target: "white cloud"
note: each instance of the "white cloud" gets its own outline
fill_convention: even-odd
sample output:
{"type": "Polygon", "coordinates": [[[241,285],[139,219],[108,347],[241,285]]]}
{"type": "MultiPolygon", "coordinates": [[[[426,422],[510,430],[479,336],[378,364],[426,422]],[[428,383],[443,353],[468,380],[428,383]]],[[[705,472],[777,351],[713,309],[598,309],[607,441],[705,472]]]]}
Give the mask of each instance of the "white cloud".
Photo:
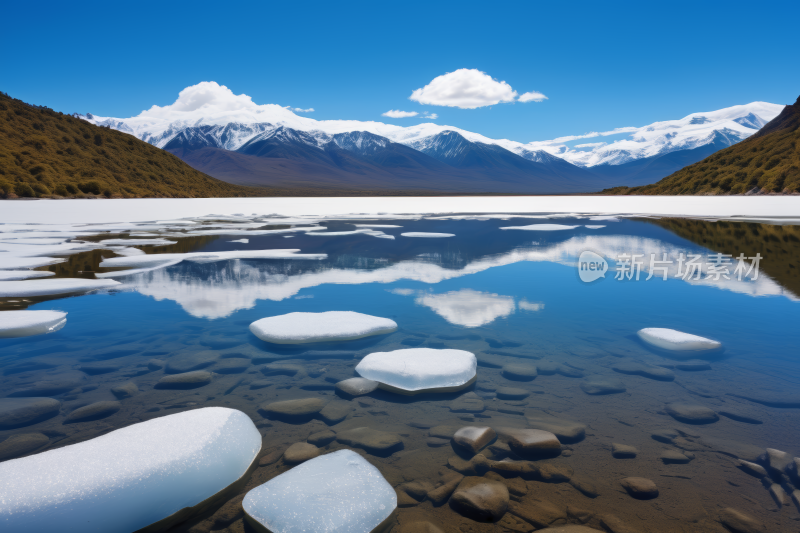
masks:
{"type": "Polygon", "coordinates": [[[513,313],[516,309],[513,297],[465,289],[439,294],[419,293],[414,303],[428,307],[452,324],[468,327],[477,327],[491,322],[498,318],[507,316],[513,313]]]}
{"type": "Polygon", "coordinates": [[[476,69],[459,69],[436,77],[427,85],[412,92],[410,100],[425,104],[472,109],[507,102],[513,102],[518,94],[506,81],[497,81],[487,74],[476,69]]]}
{"type": "Polygon", "coordinates": [[[599,142],[595,143],[587,143],[575,145],[574,148],[595,148],[603,146],[607,144],[606,142],[599,142]]]}
{"type": "Polygon", "coordinates": [[[304,113],[313,112],[315,111],[314,108],[309,108],[305,109],[299,108],[293,108],[293,111],[298,112],[304,113]]]}
{"type": "Polygon", "coordinates": [[[545,303],[540,303],[530,302],[525,299],[520,299],[518,303],[518,307],[523,310],[534,311],[534,312],[543,310],[545,306],[545,303]]]}
{"type": "Polygon", "coordinates": [[[422,118],[430,119],[431,120],[435,120],[438,118],[438,114],[425,112],[425,113],[422,118]]]}
{"type": "Polygon", "coordinates": [[[524,103],[532,101],[535,102],[541,102],[548,99],[543,93],[536,91],[532,91],[530,92],[526,92],[519,96],[518,101],[524,103]]]}
{"type": "Polygon", "coordinates": [[[417,116],[418,112],[412,112],[397,110],[389,110],[389,111],[382,113],[382,115],[391,118],[405,118],[417,116]]]}

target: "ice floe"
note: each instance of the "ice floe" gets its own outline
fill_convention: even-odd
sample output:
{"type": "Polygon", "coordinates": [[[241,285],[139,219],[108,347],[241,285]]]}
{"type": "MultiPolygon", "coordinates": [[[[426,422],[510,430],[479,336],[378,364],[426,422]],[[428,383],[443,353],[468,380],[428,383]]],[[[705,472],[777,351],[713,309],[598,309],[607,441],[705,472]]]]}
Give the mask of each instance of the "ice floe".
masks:
{"type": "Polygon", "coordinates": [[[0,281],[0,297],[23,297],[46,296],[82,293],[102,289],[108,289],[116,286],[120,283],[112,280],[96,280],[77,278],[57,278],[55,279],[46,279],[15,281],[0,281]]]}
{"type": "Polygon", "coordinates": [[[297,312],[265,318],[254,322],[250,325],[250,331],[260,339],[269,342],[279,344],[297,344],[317,342],[353,340],[369,336],[390,333],[397,329],[397,325],[393,320],[350,311],[331,311],[319,313],[297,312]]]}
{"type": "Polygon", "coordinates": [[[663,328],[645,328],[637,331],[638,337],[646,343],[662,349],[674,351],[694,351],[717,350],[723,346],[717,341],[671,329],[663,328]]]}
{"type": "Polygon", "coordinates": [[[363,358],[356,367],[356,371],[360,376],[381,383],[382,388],[408,394],[413,394],[425,391],[446,391],[457,390],[470,383],[476,377],[477,363],[475,355],[468,351],[450,349],[412,348],[392,351],[372,353],[363,358]]]}
{"type": "Polygon", "coordinates": [[[61,263],[66,261],[67,259],[50,257],[43,257],[39,256],[35,257],[22,257],[8,256],[4,253],[0,253],[0,270],[8,270],[31,269],[61,263]]]}
{"type": "Polygon", "coordinates": [[[47,271],[17,270],[0,270],[0,281],[16,281],[20,280],[42,278],[54,276],[55,273],[47,271]]]}
{"type": "Polygon", "coordinates": [[[454,237],[455,234],[446,233],[424,232],[408,232],[400,234],[404,237],[419,238],[443,238],[454,237]]]}
{"type": "Polygon", "coordinates": [[[604,225],[586,225],[584,226],[588,229],[601,229],[607,227],[604,225]]]}
{"type": "Polygon", "coordinates": [[[99,241],[101,245],[112,246],[135,246],[148,245],[161,246],[177,244],[177,241],[172,241],[161,238],[157,238],[153,239],[108,239],[99,241]]]}
{"type": "Polygon", "coordinates": [[[525,226],[516,226],[502,227],[498,229],[505,230],[514,230],[537,231],[555,231],[570,230],[579,227],[578,225],[545,224],[533,224],[525,226]]]}
{"type": "Polygon", "coordinates": [[[61,329],[65,326],[67,320],[66,313],[58,311],[44,310],[16,310],[12,311],[0,311],[0,338],[7,338],[24,337],[55,332],[61,329]]]}
{"type": "Polygon", "coordinates": [[[233,243],[238,243],[247,244],[249,243],[249,239],[247,238],[243,238],[241,239],[228,241],[228,242],[233,243]]]}
{"type": "Polygon", "coordinates": [[[358,454],[350,450],[339,450],[307,461],[249,491],[242,502],[246,517],[259,530],[268,530],[273,533],[325,532],[335,533],[370,533],[391,516],[397,506],[397,493],[376,468],[358,454]]]}
{"type": "Polygon", "coordinates": [[[0,463],[0,521],[5,531],[57,531],[67,533],[130,533],[166,518],[183,509],[193,507],[218,493],[241,478],[246,473],[261,449],[261,436],[250,418],[240,411],[219,407],[209,407],[162,417],[131,425],[90,440],[18,459],[0,463]]]}

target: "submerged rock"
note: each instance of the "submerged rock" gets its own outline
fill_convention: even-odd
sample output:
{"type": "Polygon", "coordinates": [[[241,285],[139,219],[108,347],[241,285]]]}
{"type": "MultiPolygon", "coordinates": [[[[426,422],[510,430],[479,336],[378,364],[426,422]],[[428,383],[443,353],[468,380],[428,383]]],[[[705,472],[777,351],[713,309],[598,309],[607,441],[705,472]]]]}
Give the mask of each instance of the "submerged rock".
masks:
{"type": "Polygon", "coordinates": [[[295,531],[337,531],[370,532],[377,529],[390,517],[397,506],[397,494],[376,468],[352,450],[341,450],[309,460],[278,476],[248,492],[242,503],[247,519],[259,531],[265,529],[276,533],[295,531]]]}
{"type": "Polygon", "coordinates": [[[62,403],[52,398],[46,398],[32,397],[30,398],[0,398],[0,429],[10,429],[27,426],[50,418],[58,414],[62,403]]]}
{"type": "Polygon", "coordinates": [[[690,462],[694,457],[694,455],[688,452],[683,453],[679,451],[675,450],[666,450],[661,453],[660,458],[664,464],[685,464],[690,462]]]}
{"type": "Polygon", "coordinates": [[[713,423],[719,420],[718,415],[712,410],[704,406],[687,404],[673,403],[667,405],[665,411],[671,416],[677,420],[689,424],[706,424],[713,423]]]}
{"type": "Polygon", "coordinates": [[[166,362],[165,372],[169,374],[179,374],[202,369],[210,366],[217,362],[218,358],[218,353],[214,351],[199,351],[201,352],[184,353],[173,356],[166,362]]]}
{"type": "Polygon", "coordinates": [[[360,361],[355,370],[363,377],[381,383],[381,388],[394,392],[411,395],[427,392],[450,392],[463,389],[473,383],[476,378],[477,362],[474,354],[461,350],[445,349],[413,348],[386,352],[378,352],[369,354],[360,361]]]}
{"type": "Polygon", "coordinates": [[[658,496],[659,492],[655,483],[651,480],[639,477],[627,477],[620,481],[621,485],[625,488],[629,495],[637,499],[652,499],[658,496]]]}
{"type": "Polygon", "coordinates": [[[221,374],[236,374],[245,372],[251,364],[251,360],[248,358],[237,357],[239,358],[222,358],[215,367],[214,371],[221,374]]]}
{"type": "Polygon", "coordinates": [[[520,455],[527,456],[556,456],[561,454],[561,444],[558,438],[553,433],[538,429],[504,428],[498,428],[498,433],[503,439],[507,441],[512,451],[520,455]]]}
{"type": "Polygon", "coordinates": [[[537,528],[545,528],[557,521],[562,521],[566,520],[567,516],[565,509],[558,507],[550,502],[543,500],[525,500],[521,502],[510,502],[509,507],[509,512],[514,515],[531,524],[537,528]]]}
{"type": "Polygon", "coordinates": [[[98,420],[113,415],[121,409],[122,405],[117,401],[99,401],[76,409],[69,414],[64,421],[65,424],[70,423],[98,420]]]}
{"type": "Polygon", "coordinates": [[[306,461],[314,458],[320,455],[320,449],[315,445],[308,443],[299,442],[293,444],[284,452],[283,457],[285,463],[293,465],[302,463],[306,461]]]}
{"type": "Polygon", "coordinates": [[[353,411],[353,407],[348,402],[338,401],[332,401],[325,406],[319,413],[320,416],[326,423],[331,425],[336,424],[344,420],[353,411]]]}
{"type": "Polygon", "coordinates": [[[8,395],[10,397],[44,397],[62,394],[77,388],[81,386],[82,382],[78,380],[47,380],[36,382],[29,387],[17,390],[8,395]]]}
{"type": "Polygon", "coordinates": [[[453,510],[465,516],[479,521],[494,522],[500,519],[507,511],[510,497],[507,487],[500,482],[480,477],[465,477],[459,484],[449,501],[453,510]]]}
{"type": "Polygon", "coordinates": [[[521,400],[526,398],[531,395],[530,391],[523,389],[511,387],[499,387],[496,392],[497,398],[505,400],[521,400]]]}
{"type": "Polygon", "coordinates": [[[321,411],[325,406],[326,402],[319,398],[306,398],[302,399],[287,400],[276,402],[262,404],[259,408],[260,413],[267,417],[271,417],[285,419],[303,419],[310,418],[321,411]]]}
{"type": "Polygon", "coordinates": [[[209,384],[212,380],[212,373],[205,371],[193,371],[179,374],[167,375],[161,378],[155,386],[156,389],[194,389],[209,384]]]}
{"type": "Polygon", "coordinates": [[[336,439],[336,433],[331,430],[325,430],[318,432],[311,435],[307,438],[307,442],[316,446],[321,447],[325,446],[332,442],[336,439]]]}
{"type": "Polygon", "coordinates": [[[747,473],[755,477],[762,478],[768,475],[767,471],[762,466],[755,463],[743,460],[739,460],[738,463],[739,467],[747,473]]]}
{"type": "Polygon", "coordinates": [[[638,450],[633,446],[614,443],[612,445],[612,457],[620,459],[634,458],[638,455],[638,450]]]}
{"type": "Polygon", "coordinates": [[[346,445],[363,449],[369,453],[380,456],[388,455],[402,448],[404,443],[397,434],[387,432],[366,427],[362,427],[344,431],[337,434],[337,441],[346,445]]]}
{"type": "Polygon", "coordinates": [[[123,364],[119,362],[112,362],[105,361],[103,362],[81,365],[79,370],[91,376],[111,373],[120,370],[123,366],[123,364]]]}
{"type": "Polygon", "coordinates": [[[134,382],[128,382],[121,385],[116,386],[110,389],[112,394],[119,399],[123,399],[131,397],[138,392],[138,388],[134,382]]]}
{"type": "Polygon", "coordinates": [[[734,533],[761,533],[765,532],[763,524],[751,516],[747,514],[732,508],[725,508],[720,513],[719,518],[719,522],[729,530],[734,533]]]}
{"type": "Polygon", "coordinates": [[[141,422],[86,441],[0,464],[0,518],[6,531],[56,531],[64,533],[130,533],[164,520],[160,525],[164,530],[196,513],[195,506],[216,495],[241,478],[256,459],[261,446],[261,435],[246,414],[230,409],[213,407],[194,410],[141,422]],[[203,465],[189,468],[185,465],[203,465]]]}
{"type": "Polygon", "coordinates": [[[543,413],[525,415],[529,426],[532,428],[539,429],[553,433],[562,443],[575,443],[581,441],[585,436],[585,432],[586,426],[583,424],[547,415],[543,413]]]}
{"type": "Polygon", "coordinates": [[[337,392],[346,397],[350,398],[369,394],[374,391],[379,387],[379,382],[359,377],[354,377],[339,382],[335,385],[337,392]]]}
{"type": "Polygon", "coordinates": [[[517,363],[510,363],[502,367],[502,373],[505,378],[516,381],[533,381],[538,375],[537,367],[531,364],[517,363]]]}
{"type": "Polygon", "coordinates": [[[49,438],[45,435],[41,433],[24,433],[20,434],[12,435],[0,443],[0,461],[16,458],[34,451],[49,443],[49,438]]]}
{"type": "Polygon", "coordinates": [[[485,405],[482,399],[478,395],[473,392],[469,392],[460,396],[451,402],[449,407],[451,412],[460,413],[482,413],[485,409],[485,405]]]}
{"type": "Polygon", "coordinates": [[[467,426],[457,430],[453,436],[453,442],[457,445],[473,453],[477,453],[483,448],[496,439],[496,433],[491,427],[483,427],[467,426]]]}
{"type": "Polygon", "coordinates": [[[392,320],[350,311],[331,311],[319,313],[297,312],[265,318],[254,322],[250,325],[250,331],[260,339],[267,342],[278,344],[298,344],[318,342],[344,341],[358,339],[369,336],[385,334],[393,332],[397,329],[397,324],[392,320]]]}
{"type": "Polygon", "coordinates": [[[670,370],[665,368],[637,362],[622,362],[613,366],[611,370],[624,374],[633,375],[637,375],[651,379],[661,381],[673,381],[675,377],[674,373],[670,370]]]}
{"type": "Polygon", "coordinates": [[[604,395],[609,394],[622,393],[626,391],[626,387],[621,380],[615,378],[600,376],[591,376],[586,378],[581,384],[581,389],[586,393],[592,395],[604,395]]]}

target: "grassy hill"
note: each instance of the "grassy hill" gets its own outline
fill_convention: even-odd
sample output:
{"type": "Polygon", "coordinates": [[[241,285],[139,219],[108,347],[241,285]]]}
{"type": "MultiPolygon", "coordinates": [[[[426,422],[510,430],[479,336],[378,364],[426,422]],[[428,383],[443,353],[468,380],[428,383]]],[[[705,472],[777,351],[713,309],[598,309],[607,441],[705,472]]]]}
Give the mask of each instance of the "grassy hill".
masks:
{"type": "Polygon", "coordinates": [[[787,107],[774,119],[767,124],[757,133],[741,142],[720,151],[653,184],[639,187],[619,187],[603,190],[602,194],[670,195],[720,195],[743,194],[757,188],[754,192],[771,193],[800,193],[800,113],[800,97],[796,103],[787,107]]]}
{"type": "Polygon", "coordinates": [[[0,198],[33,197],[86,197],[123,198],[146,197],[206,197],[271,196],[278,195],[276,190],[234,185],[215,179],[192,168],[175,156],[126,134],[106,128],[98,127],[76,118],[42,107],[33,106],[0,93],[0,198]]]}

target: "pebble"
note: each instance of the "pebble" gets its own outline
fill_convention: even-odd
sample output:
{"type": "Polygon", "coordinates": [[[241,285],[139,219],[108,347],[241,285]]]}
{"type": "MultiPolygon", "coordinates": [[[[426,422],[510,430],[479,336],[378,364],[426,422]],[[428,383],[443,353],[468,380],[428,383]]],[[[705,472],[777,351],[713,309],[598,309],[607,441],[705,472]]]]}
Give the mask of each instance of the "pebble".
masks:
{"type": "Polygon", "coordinates": [[[613,366],[612,369],[617,372],[630,375],[637,375],[654,380],[665,381],[673,381],[675,377],[673,372],[669,369],[637,362],[622,362],[613,366]]]}
{"type": "Polygon", "coordinates": [[[767,471],[762,466],[752,462],[741,460],[738,461],[738,466],[747,473],[755,477],[762,478],[768,475],[767,471]]]}
{"type": "Polygon", "coordinates": [[[167,375],[161,378],[157,383],[154,388],[159,389],[192,389],[207,385],[212,381],[212,373],[205,371],[193,371],[179,374],[167,375]]]}
{"type": "Polygon", "coordinates": [[[271,381],[265,380],[256,380],[252,382],[251,381],[250,386],[249,385],[250,390],[256,390],[268,387],[273,385],[275,384],[271,381]]]}
{"type": "MultiPolygon", "coordinates": [[[[545,500],[527,500],[523,502],[510,502],[509,507],[509,512],[514,515],[531,524],[536,528],[545,528],[557,521],[563,521],[567,519],[567,514],[565,510],[545,500]]],[[[544,529],[544,531],[549,531],[549,529],[544,529]]]]}
{"type": "Polygon", "coordinates": [[[348,402],[338,401],[332,401],[325,406],[319,413],[320,416],[327,424],[332,425],[336,424],[344,420],[354,409],[348,402]]]}
{"type": "Polygon", "coordinates": [[[49,443],[49,438],[45,435],[41,433],[24,433],[20,434],[12,435],[0,443],[0,461],[3,461],[19,457],[34,451],[49,443]]]}
{"type": "Polygon", "coordinates": [[[117,362],[102,362],[91,364],[82,365],[78,368],[83,372],[91,376],[100,375],[117,371],[121,369],[123,365],[117,362]]]}
{"type": "Polygon", "coordinates": [[[553,433],[563,443],[575,443],[584,439],[586,426],[583,424],[543,414],[529,414],[526,418],[529,426],[535,429],[539,429],[553,433]]]}
{"type": "Polygon", "coordinates": [[[612,455],[614,458],[621,459],[635,458],[638,454],[638,450],[633,446],[616,443],[612,443],[612,455]]]}
{"type": "Polygon", "coordinates": [[[275,449],[265,454],[259,459],[259,466],[266,466],[274,463],[278,461],[282,456],[283,454],[279,449],[275,449]]]}
{"type": "Polygon", "coordinates": [[[769,489],[770,494],[773,498],[779,507],[789,505],[789,498],[785,491],[781,485],[773,482],[769,489]]]}
{"type": "Polygon", "coordinates": [[[625,392],[626,388],[622,381],[615,378],[600,376],[590,376],[583,381],[580,385],[581,389],[587,394],[592,395],[603,395],[621,393],[625,392]]]}
{"type": "Polygon", "coordinates": [[[717,413],[722,416],[739,422],[757,425],[763,423],[762,421],[752,417],[743,414],[737,411],[727,410],[719,410],[717,413]]]}
{"type": "Polygon", "coordinates": [[[452,509],[467,517],[484,522],[496,522],[505,514],[508,508],[510,499],[508,489],[503,483],[479,477],[465,477],[454,491],[449,501],[452,509]]]}
{"type": "Polygon", "coordinates": [[[319,447],[323,447],[334,441],[336,438],[336,433],[333,431],[328,429],[318,432],[314,433],[307,438],[307,442],[315,446],[319,447]]]}
{"type": "Polygon", "coordinates": [[[501,387],[496,390],[496,395],[499,399],[506,400],[522,400],[528,397],[531,393],[527,390],[518,388],[510,387],[501,387]]]}
{"type": "Polygon", "coordinates": [[[165,368],[165,373],[176,374],[183,373],[202,369],[212,365],[218,360],[218,353],[214,351],[201,351],[197,352],[179,354],[172,357],[167,361],[165,368]]]}
{"type": "Polygon", "coordinates": [[[751,516],[747,514],[732,508],[725,508],[720,512],[719,519],[720,523],[729,530],[735,533],[763,533],[764,529],[763,524],[751,516]]]}
{"type": "Polygon", "coordinates": [[[116,386],[110,389],[111,393],[118,399],[123,399],[131,397],[139,391],[138,386],[133,382],[128,382],[121,385],[116,386]]]}
{"type": "Polygon", "coordinates": [[[713,423],[719,420],[718,415],[712,410],[704,406],[687,404],[672,403],[667,405],[665,411],[672,417],[679,421],[690,424],[706,424],[713,423]]]}
{"type": "Polygon", "coordinates": [[[72,390],[81,386],[81,382],[76,380],[53,380],[51,381],[42,381],[36,382],[28,388],[17,390],[8,395],[10,397],[44,397],[58,395],[72,390]]]}
{"type": "Polygon", "coordinates": [[[570,478],[569,482],[573,487],[584,495],[590,498],[594,498],[600,495],[594,482],[589,479],[585,477],[579,476],[574,476],[570,478]]]}
{"type": "Polygon", "coordinates": [[[485,405],[482,399],[478,395],[473,392],[467,392],[451,402],[449,407],[451,412],[460,413],[479,413],[485,411],[485,405]]]}
{"type": "Polygon", "coordinates": [[[321,411],[325,405],[325,401],[319,398],[307,398],[301,399],[287,400],[263,404],[259,407],[259,411],[266,417],[284,418],[285,419],[294,420],[310,418],[321,411]]]}
{"type": "Polygon", "coordinates": [[[538,375],[537,367],[531,364],[517,363],[511,363],[502,367],[502,375],[507,379],[517,381],[533,381],[538,375]]]}
{"type": "Polygon", "coordinates": [[[362,427],[344,431],[337,434],[337,441],[343,444],[353,447],[361,448],[374,455],[383,456],[393,453],[403,447],[403,442],[397,434],[387,432],[366,427],[362,427]]]}
{"type": "Polygon", "coordinates": [[[441,426],[434,426],[429,429],[429,436],[437,438],[450,440],[454,436],[455,432],[459,429],[457,426],[447,426],[443,425],[441,426]]]}
{"type": "Polygon", "coordinates": [[[64,420],[63,424],[98,420],[113,415],[121,409],[122,405],[117,401],[99,401],[76,409],[69,414],[64,420]]]}
{"type": "Polygon", "coordinates": [[[293,444],[284,452],[283,457],[284,462],[292,465],[301,463],[314,458],[320,455],[320,451],[318,447],[307,442],[298,442],[293,444]]]}
{"type": "Polygon", "coordinates": [[[507,440],[511,450],[520,455],[533,456],[558,456],[561,452],[561,444],[558,438],[552,433],[547,431],[535,429],[502,428],[497,431],[503,438],[507,440]]]}
{"type": "Polygon", "coordinates": [[[672,443],[672,441],[680,436],[678,432],[674,430],[668,429],[661,430],[657,430],[651,434],[651,438],[660,442],[667,443],[672,443]]]}
{"type": "Polygon", "coordinates": [[[379,382],[360,377],[354,377],[336,383],[335,387],[338,393],[346,397],[350,398],[369,394],[374,391],[379,387],[379,382]]]}
{"type": "Polygon", "coordinates": [[[62,403],[52,398],[25,398],[4,398],[0,399],[0,429],[11,429],[30,425],[48,419],[58,414],[62,403]]]}
{"type": "Polygon", "coordinates": [[[430,437],[426,441],[427,446],[435,448],[441,447],[449,445],[451,441],[448,439],[444,439],[440,438],[430,437]]]}
{"type": "Polygon", "coordinates": [[[477,454],[483,448],[496,439],[497,434],[491,427],[483,427],[467,426],[457,430],[453,436],[453,442],[457,445],[475,454],[477,454]]]}
{"type": "Polygon", "coordinates": [[[637,477],[630,477],[622,479],[620,483],[627,491],[630,496],[637,499],[651,499],[657,497],[659,493],[657,486],[653,481],[645,478],[637,477]]]}
{"type": "Polygon", "coordinates": [[[446,502],[464,478],[463,475],[456,473],[452,473],[450,478],[440,486],[432,490],[427,494],[427,498],[436,506],[441,505],[446,502]]]}
{"type": "Polygon", "coordinates": [[[222,358],[214,369],[215,373],[226,374],[237,374],[245,372],[251,366],[251,360],[247,358],[222,358]]]}
{"type": "Polygon", "coordinates": [[[694,457],[694,455],[690,453],[683,453],[679,451],[675,450],[666,450],[661,453],[660,458],[664,464],[685,464],[690,462],[694,457]]]}
{"type": "Polygon", "coordinates": [[[793,457],[788,453],[776,449],[768,448],[766,450],[766,460],[768,467],[778,473],[783,472],[789,465],[793,463],[793,457]]]}
{"type": "Polygon", "coordinates": [[[260,370],[265,377],[283,375],[293,377],[302,377],[307,375],[307,373],[303,366],[297,364],[285,363],[269,363],[260,368],[260,370]]]}

